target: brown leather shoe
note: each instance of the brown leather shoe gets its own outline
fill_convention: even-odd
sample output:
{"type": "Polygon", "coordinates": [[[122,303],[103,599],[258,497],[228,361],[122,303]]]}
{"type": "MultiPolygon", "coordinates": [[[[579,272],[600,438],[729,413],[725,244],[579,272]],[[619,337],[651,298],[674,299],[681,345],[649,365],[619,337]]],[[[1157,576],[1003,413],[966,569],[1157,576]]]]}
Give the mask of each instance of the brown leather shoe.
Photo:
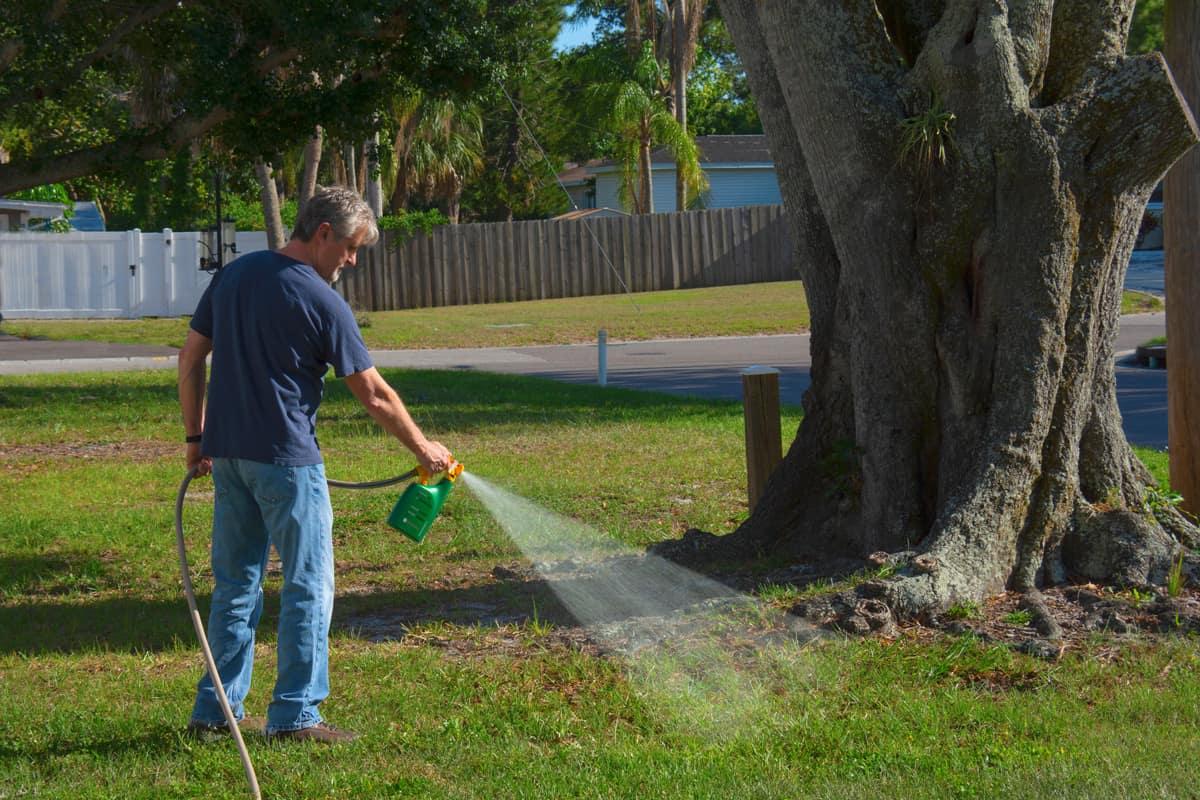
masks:
{"type": "Polygon", "coordinates": [[[325,744],[338,744],[351,742],[359,738],[359,734],[345,730],[341,730],[323,721],[311,726],[302,729],[271,732],[267,734],[268,741],[313,741],[325,744]]]}
{"type": "MultiPolygon", "coordinates": [[[[227,723],[204,723],[193,720],[189,722],[185,730],[186,735],[196,739],[207,740],[231,735],[227,723]]],[[[252,716],[246,716],[237,722],[241,733],[261,734],[265,732],[266,721],[264,717],[252,716]]]]}

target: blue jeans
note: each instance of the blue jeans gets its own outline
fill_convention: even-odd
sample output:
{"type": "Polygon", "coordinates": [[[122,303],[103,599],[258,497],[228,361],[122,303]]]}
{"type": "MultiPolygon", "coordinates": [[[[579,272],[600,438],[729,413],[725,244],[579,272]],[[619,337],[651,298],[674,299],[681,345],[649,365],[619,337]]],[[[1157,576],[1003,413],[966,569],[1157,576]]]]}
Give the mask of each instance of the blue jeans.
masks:
{"type": "MultiPolygon", "coordinates": [[[[283,581],[277,646],[278,658],[276,683],[267,714],[268,733],[309,727],[323,720],[317,707],[328,695],[328,638],[334,594],[334,570],[332,546],[332,513],[323,465],[283,466],[240,459],[214,458],[212,467],[215,491],[212,551],[214,586],[207,635],[218,672],[236,718],[244,717],[243,701],[250,689],[254,654],[255,631],[263,609],[262,587],[270,545],[274,545],[282,563],[283,581]]],[[[203,723],[224,723],[224,717],[207,671],[198,684],[192,720],[203,723]]]]}

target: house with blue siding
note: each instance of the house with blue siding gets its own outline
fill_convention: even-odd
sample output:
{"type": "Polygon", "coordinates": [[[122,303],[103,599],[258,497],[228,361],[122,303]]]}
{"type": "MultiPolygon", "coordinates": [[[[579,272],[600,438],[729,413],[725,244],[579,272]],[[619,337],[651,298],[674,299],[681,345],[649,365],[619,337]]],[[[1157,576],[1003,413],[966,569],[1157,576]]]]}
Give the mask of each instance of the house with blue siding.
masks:
{"type": "MultiPolygon", "coordinates": [[[[774,165],[765,135],[714,135],[697,137],[701,168],[708,181],[709,189],[700,197],[697,208],[727,208],[762,205],[780,205],[782,200],[774,165]]],[[[612,161],[600,161],[571,166],[559,176],[569,184],[568,191],[579,208],[624,208],[619,200],[620,165],[612,161]]],[[[675,212],[675,165],[671,154],[663,147],[651,153],[653,212],[675,212]]]]}
{"type": "Polygon", "coordinates": [[[36,230],[49,230],[52,222],[65,219],[71,231],[81,231],[86,232],[105,231],[105,221],[96,204],[90,201],[73,202],[73,214],[67,218],[65,205],[59,202],[22,200],[0,197],[0,232],[36,230]]]}

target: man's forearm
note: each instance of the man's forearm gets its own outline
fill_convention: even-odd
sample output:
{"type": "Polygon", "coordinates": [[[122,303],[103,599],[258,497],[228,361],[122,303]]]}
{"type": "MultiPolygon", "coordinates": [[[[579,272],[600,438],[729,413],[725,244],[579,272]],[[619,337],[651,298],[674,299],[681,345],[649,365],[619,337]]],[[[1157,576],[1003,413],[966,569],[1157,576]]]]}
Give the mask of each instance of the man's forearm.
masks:
{"type": "Polygon", "coordinates": [[[370,370],[347,377],[348,386],[373,419],[390,434],[394,436],[409,450],[418,453],[428,445],[428,441],[409,413],[400,397],[375,370],[370,370]]]}
{"type": "Polygon", "coordinates": [[[204,420],[204,401],[206,389],[206,358],[212,349],[211,340],[191,328],[178,357],[178,391],[186,434],[191,437],[202,433],[204,420]]]}
{"type": "Polygon", "coordinates": [[[413,419],[399,396],[385,384],[386,392],[381,392],[374,402],[366,405],[367,412],[389,433],[394,436],[406,447],[415,452],[428,441],[413,419]]]}
{"type": "Polygon", "coordinates": [[[178,381],[178,391],[186,434],[190,436],[199,434],[203,431],[206,372],[204,359],[190,363],[180,362],[178,381]]]}

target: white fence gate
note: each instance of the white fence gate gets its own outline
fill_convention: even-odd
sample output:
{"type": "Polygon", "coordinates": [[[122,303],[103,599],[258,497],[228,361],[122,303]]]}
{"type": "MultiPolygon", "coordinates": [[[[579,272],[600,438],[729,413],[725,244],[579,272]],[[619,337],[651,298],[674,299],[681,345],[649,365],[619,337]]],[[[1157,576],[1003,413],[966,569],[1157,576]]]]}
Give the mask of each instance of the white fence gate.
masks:
{"type": "MultiPolygon", "coordinates": [[[[201,232],[174,232],[167,228],[160,233],[125,232],[33,233],[0,233],[0,314],[9,319],[55,318],[180,316],[190,314],[212,277],[199,269],[200,257],[208,255],[201,232]]],[[[267,248],[264,232],[238,232],[236,241],[238,254],[267,248]]]]}

